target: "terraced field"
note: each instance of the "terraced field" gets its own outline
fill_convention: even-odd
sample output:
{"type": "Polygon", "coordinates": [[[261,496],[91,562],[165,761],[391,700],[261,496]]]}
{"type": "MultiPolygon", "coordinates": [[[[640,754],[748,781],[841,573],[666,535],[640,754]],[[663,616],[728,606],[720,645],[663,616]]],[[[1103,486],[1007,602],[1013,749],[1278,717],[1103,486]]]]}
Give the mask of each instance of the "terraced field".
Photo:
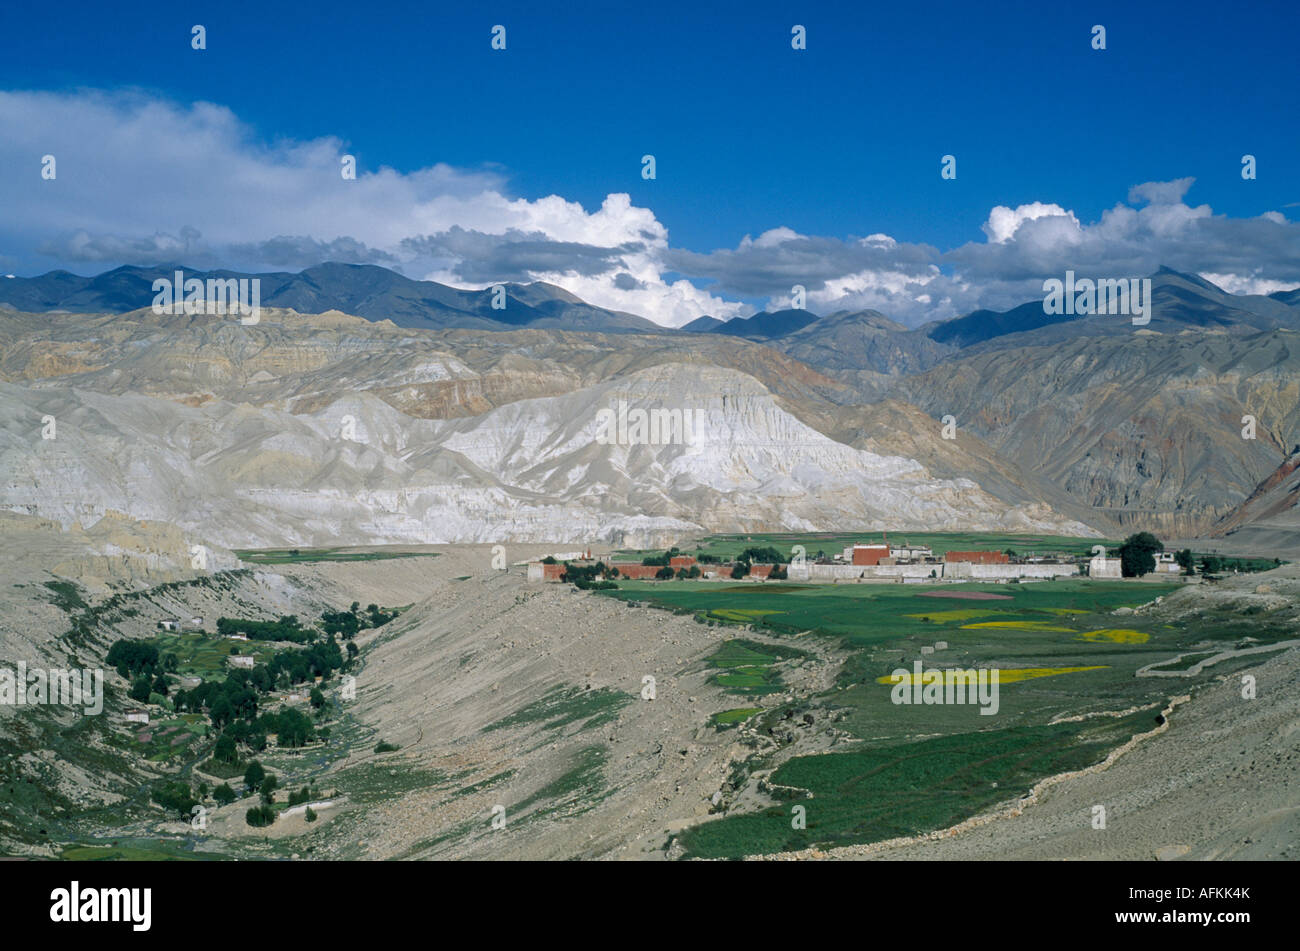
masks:
{"type": "MultiPolygon", "coordinates": [[[[1170,621],[1145,608],[1183,585],[1126,581],[1065,580],[1027,584],[893,585],[822,585],[728,582],[624,582],[601,596],[655,606],[736,632],[709,659],[717,683],[750,700],[746,707],[713,717],[715,727],[739,726],[742,735],[765,740],[737,774],[736,808],[682,833],[677,843],[687,856],[727,858],[785,850],[863,843],[939,829],[1028,791],[1038,779],[1099,762],[1135,734],[1150,729],[1175,684],[1136,675],[1138,669],[1234,634],[1205,617],[1170,621]],[[998,669],[999,679],[995,716],[973,703],[898,703],[895,684],[909,692],[917,661],[923,671],[998,669]],[[744,640],[748,629],[793,649],[811,639],[833,645],[844,657],[832,689],[813,696],[781,696],[779,647],[744,640]],[[847,750],[805,752],[816,728],[829,721],[846,736],[847,750]],[[801,820],[791,812],[797,804],[805,808],[801,820]]],[[[1290,632],[1254,619],[1250,629],[1254,644],[1286,639],[1290,632]]]]}

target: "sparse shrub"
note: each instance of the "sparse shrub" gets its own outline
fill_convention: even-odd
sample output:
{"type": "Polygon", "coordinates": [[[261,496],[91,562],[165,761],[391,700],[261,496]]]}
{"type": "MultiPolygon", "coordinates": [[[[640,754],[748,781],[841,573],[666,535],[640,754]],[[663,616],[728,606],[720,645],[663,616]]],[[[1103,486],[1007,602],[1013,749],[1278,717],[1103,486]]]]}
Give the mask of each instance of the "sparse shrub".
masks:
{"type": "Polygon", "coordinates": [[[267,805],[253,807],[247,810],[246,815],[246,822],[249,826],[256,827],[266,827],[273,823],[276,817],[276,811],[267,805]]]}

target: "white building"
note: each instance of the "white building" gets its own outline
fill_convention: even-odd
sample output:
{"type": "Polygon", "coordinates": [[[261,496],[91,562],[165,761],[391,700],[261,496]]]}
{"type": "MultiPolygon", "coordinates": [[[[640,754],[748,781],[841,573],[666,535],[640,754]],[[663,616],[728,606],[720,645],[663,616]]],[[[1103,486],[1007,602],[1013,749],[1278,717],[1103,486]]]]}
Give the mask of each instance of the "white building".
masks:
{"type": "Polygon", "coordinates": [[[125,713],[125,719],[129,722],[139,723],[147,725],[150,719],[148,711],[137,709],[128,709],[125,713]]]}
{"type": "Polygon", "coordinates": [[[1164,551],[1155,554],[1155,567],[1152,572],[1159,574],[1179,574],[1182,570],[1181,566],[1177,563],[1175,553],[1164,551]]]}
{"type": "Polygon", "coordinates": [[[251,655],[231,655],[228,659],[231,666],[238,668],[246,668],[250,669],[254,667],[255,658],[251,655]]]}
{"type": "Polygon", "coordinates": [[[1121,561],[1117,558],[1106,558],[1104,554],[1099,554],[1092,557],[1089,562],[1089,578],[1122,578],[1121,561]]]}
{"type": "Polygon", "coordinates": [[[891,546],[889,556],[896,559],[902,559],[916,562],[925,560],[933,557],[933,550],[928,546],[905,546],[898,547],[891,546]]]}

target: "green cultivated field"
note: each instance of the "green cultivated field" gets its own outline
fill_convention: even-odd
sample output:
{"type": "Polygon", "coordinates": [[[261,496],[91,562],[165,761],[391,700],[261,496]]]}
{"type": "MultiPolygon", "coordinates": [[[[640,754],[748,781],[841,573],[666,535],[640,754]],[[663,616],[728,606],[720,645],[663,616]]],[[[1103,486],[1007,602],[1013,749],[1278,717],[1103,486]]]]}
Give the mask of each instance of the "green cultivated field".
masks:
{"type": "Polygon", "coordinates": [[[161,633],[149,640],[158,648],[160,655],[170,652],[176,654],[178,661],[177,675],[196,675],[210,680],[214,675],[223,675],[228,668],[228,657],[233,653],[255,656],[257,664],[266,664],[274,654],[274,648],[265,642],[243,641],[209,634],[161,633]]]}
{"type": "MultiPolygon", "coordinates": [[[[1150,729],[1169,696],[1187,691],[1187,679],[1135,678],[1137,668],[1171,658],[1211,639],[1226,648],[1247,634],[1263,644],[1295,636],[1264,618],[1207,610],[1195,621],[1170,624],[1146,614],[1114,615],[1113,610],[1148,603],[1181,587],[1181,583],[1069,580],[1020,584],[816,584],[713,581],[623,582],[599,595],[646,603],[718,626],[719,648],[706,660],[714,683],[750,703],[705,714],[716,728],[738,726],[777,736],[798,728],[803,712],[813,713],[813,731],[828,721],[857,738],[825,754],[797,756],[776,768],[769,794],[783,803],[761,812],[732,813],[689,829],[679,837],[689,856],[725,858],[812,846],[863,843],[939,829],[1024,794],[1041,778],[1096,763],[1133,735],[1150,729]],[[999,668],[998,712],[983,716],[978,705],[893,703],[893,670],[908,670],[920,658],[925,668],[999,668]],[[788,704],[771,705],[771,694],[782,691],[781,666],[797,659],[812,637],[842,658],[832,690],[788,704]],[[1140,713],[1052,724],[1055,717],[1134,709],[1140,713]],[[791,829],[791,807],[799,803],[807,809],[807,829],[791,829]],[[745,637],[749,630],[777,639],[777,647],[745,637]],[[948,646],[924,657],[919,651],[938,642],[948,646]]],[[[908,534],[907,541],[936,549],[1059,550],[1087,554],[1095,540],[1029,536],[908,534]]],[[[837,551],[863,535],[730,535],[706,539],[700,549],[724,557],[754,545],[837,551]]],[[[768,754],[753,754],[736,777],[774,766],[768,754]]],[[[1192,682],[1228,673],[1246,661],[1210,668],[1192,682]]]]}

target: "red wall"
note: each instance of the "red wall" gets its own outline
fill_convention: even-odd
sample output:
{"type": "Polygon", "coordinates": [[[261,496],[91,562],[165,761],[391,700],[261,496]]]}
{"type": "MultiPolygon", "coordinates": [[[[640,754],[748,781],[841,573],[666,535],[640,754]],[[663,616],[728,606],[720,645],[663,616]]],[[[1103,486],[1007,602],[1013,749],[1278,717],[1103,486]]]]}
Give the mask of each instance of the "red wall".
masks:
{"type": "Polygon", "coordinates": [[[990,551],[950,551],[945,554],[945,562],[969,562],[977,564],[1009,564],[1009,556],[1002,552],[990,551]]]}

